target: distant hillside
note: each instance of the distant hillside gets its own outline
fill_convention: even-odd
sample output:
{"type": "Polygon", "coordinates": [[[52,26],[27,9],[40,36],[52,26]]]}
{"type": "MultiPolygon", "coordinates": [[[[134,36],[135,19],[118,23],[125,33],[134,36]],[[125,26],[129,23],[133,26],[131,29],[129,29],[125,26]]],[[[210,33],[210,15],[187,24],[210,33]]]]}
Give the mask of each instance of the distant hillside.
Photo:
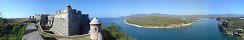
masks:
{"type": "Polygon", "coordinates": [[[161,17],[154,16],[150,17],[145,17],[135,18],[131,18],[127,19],[127,22],[134,24],[140,25],[143,26],[152,25],[161,26],[169,24],[178,23],[187,23],[187,21],[175,18],[165,17],[161,17]]]}
{"type": "Polygon", "coordinates": [[[127,24],[139,27],[152,28],[169,28],[180,27],[190,25],[196,20],[194,19],[182,19],[170,17],[166,17],[154,16],[149,16],[145,17],[134,17],[128,18],[125,20],[125,24],[126,22],[127,24]]]}
{"type": "Polygon", "coordinates": [[[215,14],[201,15],[177,15],[163,14],[157,13],[153,13],[151,14],[135,14],[127,16],[126,17],[126,18],[135,17],[141,17],[154,16],[167,17],[172,17],[185,18],[200,18],[213,17],[243,17],[244,15],[230,14],[215,14]]]}

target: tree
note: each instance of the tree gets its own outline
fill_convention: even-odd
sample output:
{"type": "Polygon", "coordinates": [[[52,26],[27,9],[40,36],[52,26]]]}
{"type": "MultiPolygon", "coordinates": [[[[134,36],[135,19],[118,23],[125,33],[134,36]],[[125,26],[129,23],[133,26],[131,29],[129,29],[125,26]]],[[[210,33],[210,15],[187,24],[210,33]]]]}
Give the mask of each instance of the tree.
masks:
{"type": "Polygon", "coordinates": [[[107,27],[109,28],[104,29],[104,36],[105,38],[103,39],[108,40],[133,40],[135,39],[129,36],[124,32],[120,31],[122,29],[114,23],[113,22],[107,27]]]}
{"type": "MultiPolygon", "coordinates": [[[[1,18],[0,16],[0,40],[21,40],[24,35],[26,27],[26,25],[19,23],[12,22],[8,22],[10,19],[1,18]],[[11,24],[11,23],[15,23],[16,24],[11,24]]],[[[2,13],[3,12],[0,13],[1,15],[2,13]]]]}
{"type": "Polygon", "coordinates": [[[0,12],[0,16],[1,18],[2,14],[3,11],[0,12]]]}

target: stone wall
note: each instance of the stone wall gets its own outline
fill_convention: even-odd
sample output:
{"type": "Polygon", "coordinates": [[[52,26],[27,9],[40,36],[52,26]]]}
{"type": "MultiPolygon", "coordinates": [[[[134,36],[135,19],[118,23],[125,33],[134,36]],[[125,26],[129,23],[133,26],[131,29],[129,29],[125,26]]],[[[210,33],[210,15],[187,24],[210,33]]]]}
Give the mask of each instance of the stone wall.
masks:
{"type": "MultiPolygon", "coordinates": [[[[54,15],[44,14],[36,15],[35,13],[34,19],[39,23],[37,23],[38,28],[37,32],[39,32],[44,36],[54,37],[59,39],[61,40],[72,39],[76,38],[77,40],[77,37],[82,37],[78,39],[87,39],[85,40],[89,39],[90,40],[91,35],[90,34],[94,35],[91,37],[96,37],[92,39],[95,39],[102,40],[102,38],[103,40],[102,35],[103,37],[102,32],[100,24],[96,25],[98,24],[92,24],[90,23],[91,21],[88,14],[82,14],[81,11],[74,9],[73,10],[69,4],[65,9],[57,11],[54,15]],[[46,32],[48,30],[51,30],[47,32],[53,31],[52,32],[55,34],[52,34],[44,32],[42,28],[45,28],[46,32]],[[90,24],[94,26],[91,27],[91,30],[90,29],[90,24]],[[90,31],[91,33],[89,33],[89,29],[90,31]],[[51,29],[48,28],[52,27],[51,28],[51,29]],[[96,28],[92,28],[92,27],[94,27],[96,28]],[[91,32],[92,30],[93,32],[91,32]],[[95,30],[97,31],[94,31],[95,30]],[[61,38],[58,38],[59,37],[61,38]]],[[[93,22],[97,23],[100,23],[98,19],[96,18],[94,19],[97,20],[93,22]]]]}
{"type": "Polygon", "coordinates": [[[56,35],[63,35],[68,36],[68,26],[69,28],[68,23],[68,19],[66,18],[54,18],[53,27],[49,30],[53,31],[56,35]]]}
{"type": "Polygon", "coordinates": [[[40,24],[43,28],[48,22],[48,15],[42,14],[41,13],[41,18],[40,23],[42,24],[40,24]]]}
{"type": "Polygon", "coordinates": [[[65,9],[57,11],[54,15],[38,15],[36,16],[37,22],[38,20],[41,24],[41,26],[50,27],[52,28],[49,30],[54,32],[54,34],[59,35],[68,36],[73,35],[77,35],[86,34],[88,33],[90,28],[89,25],[90,20],[88,14],[82,14],[81,11],[74,9],[70,8],[72,7],[68,5],[65,9]]]}
{"type": "Polygon", "coordinates": [[[80,11],[76,11],[74,8],[73,10],[69,11],[66,13],[67,12],[63,13],[62,14],[62,9],[61,12],[59,12],[54,16],[53,25],[51,29],[52,29],[52,32],[53,30],[55,34],[60,35],[70,36],[71,35],[77,35],[84,34],[89,32],[89,23],[90,21],[88,17],[88,14],[81,14],[81,12],[80,11]]]}
{"type": "Polygon", "coordinates": [[[82,33],[85,34],[89,33],[90,27],[89,23],[90,23],[89,15],[87,14],[81,14],[82,16],[82,31],[83,29],[82,33]]]}
{"type": "Polygon", "coordinates": [[[82,24],[81,26],[82,21],[81,23],[82,20],[81,17],[82,16],[77,13],[76,14],[74,10],[73,12],[70,12],[68,16],[68,20],[69,18],[68,22],[69,20],[68,27],[69,31],[68,29],[69,33],[69,35],[76,35],[81,34],[81,30],[82,32],[81,28],[82,24]]]}
{"type": "Polygon", "coordinates": [[[52,27],[54,19],[54,15],[50,15],[49,17],[48,15],[48,23],[45,25],[48,27],[52,27]]]}
{"type": "Polygon", "coordinates": [[[63,35],[68,36],[68,21],[69,19],[67,17],[68,14],[58,14],[54,15],[53,25],[51,29],[49,30],[52,31],[57,35],[63,35]]]}
{"type": "Polygon", "coordinates": [[[48,22],[48,18],[49,14],[38,14],[36,15],[35,13],[34,17],[36,21],[41,23],[41,26],[45,26],[48,22]]]}

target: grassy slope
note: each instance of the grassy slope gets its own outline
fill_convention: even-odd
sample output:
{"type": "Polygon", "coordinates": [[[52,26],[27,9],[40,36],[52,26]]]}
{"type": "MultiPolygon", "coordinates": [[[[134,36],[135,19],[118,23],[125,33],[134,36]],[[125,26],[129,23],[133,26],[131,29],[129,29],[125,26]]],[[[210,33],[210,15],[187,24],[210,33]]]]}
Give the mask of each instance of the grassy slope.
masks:
{"type": "Polygon", "coordinates": [[[13,21],[15,23],[19,23],[28,21],[28,18],[14,18],[13,21]]]}
{"type": "Polygon", "coordinates": [[[142,26],[162,26],[170,24],[184,23],[188,23],[186,22],[188,21],[175,18],[165,17],[164,17],[150,16],[152,17],[146,17],[134,18],[130,18],[126,20],[128,23],[136,24],[142,26]]]}

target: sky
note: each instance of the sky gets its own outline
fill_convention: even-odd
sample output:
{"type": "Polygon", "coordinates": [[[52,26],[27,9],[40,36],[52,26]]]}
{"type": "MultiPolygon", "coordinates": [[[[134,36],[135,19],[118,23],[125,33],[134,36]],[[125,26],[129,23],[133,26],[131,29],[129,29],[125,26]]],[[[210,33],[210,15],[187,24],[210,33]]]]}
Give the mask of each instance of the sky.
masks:
{"type": "Polygon", "coordinates": [[[64,9],[67,4],[68,6],[68,4],[72,6],[72,8],[80,10],[85,14],[89,14],[90,17],[117,17],[126,16],[134,14],[142,14],[159,13],[163,14],[182,15],[198,15],[217,14],[238,14],[243,15],[244,13],[244,0],[0,0],[0,12],[3,12],[2,17],[9,18],[27,18],[35,14],[56,14],[54,13],[58,10],[64,9]]]}

